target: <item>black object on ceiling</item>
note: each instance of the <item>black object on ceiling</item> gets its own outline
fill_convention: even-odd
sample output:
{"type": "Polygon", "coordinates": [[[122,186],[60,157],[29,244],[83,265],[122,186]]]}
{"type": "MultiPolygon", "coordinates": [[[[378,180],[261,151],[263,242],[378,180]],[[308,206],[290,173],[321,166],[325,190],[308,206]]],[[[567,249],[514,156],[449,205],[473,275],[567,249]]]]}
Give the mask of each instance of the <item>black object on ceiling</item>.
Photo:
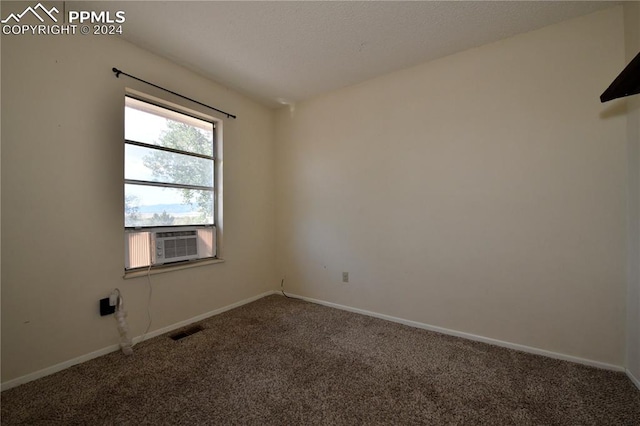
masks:
{"type": "Polygon", "coordinates": [[[640,93],[640,52],[624,69],[611,84],[602,94],[600,97],[602,103],[618,98],[634,95],[640,93]]]}

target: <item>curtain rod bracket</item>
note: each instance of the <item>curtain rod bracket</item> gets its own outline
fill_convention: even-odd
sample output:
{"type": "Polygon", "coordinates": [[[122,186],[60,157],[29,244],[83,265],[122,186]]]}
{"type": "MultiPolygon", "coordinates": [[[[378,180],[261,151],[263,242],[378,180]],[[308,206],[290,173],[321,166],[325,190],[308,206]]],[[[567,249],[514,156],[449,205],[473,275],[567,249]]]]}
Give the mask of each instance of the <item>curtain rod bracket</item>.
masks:
{"type": "Polygon", "coordinates": [[[169,93],[200,105],[218,112],[227,116],[227,118],[231,118],[235,119],[238,117],[234,115],[216,108],[193,99],[170,90],[157,85],[129,74],[114,67],[112,69],[117,79],[122,74],[136,80],[154,87],[169,93]]]}

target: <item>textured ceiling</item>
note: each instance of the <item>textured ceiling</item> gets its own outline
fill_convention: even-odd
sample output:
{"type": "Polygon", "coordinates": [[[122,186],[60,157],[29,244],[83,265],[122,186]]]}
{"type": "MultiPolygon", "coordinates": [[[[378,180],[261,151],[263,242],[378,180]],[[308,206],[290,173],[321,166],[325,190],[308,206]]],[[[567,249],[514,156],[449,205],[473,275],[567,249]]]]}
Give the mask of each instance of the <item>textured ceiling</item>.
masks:
{"type": "Polygon", "coordinates": [[[91,7],[127,11],[124,39],[182,65],[270,106],[298,101],[420,63],[619,4],[621,2],[524,2],[403,1],[261,2],[117,2],[91,2],[91,7]]]}

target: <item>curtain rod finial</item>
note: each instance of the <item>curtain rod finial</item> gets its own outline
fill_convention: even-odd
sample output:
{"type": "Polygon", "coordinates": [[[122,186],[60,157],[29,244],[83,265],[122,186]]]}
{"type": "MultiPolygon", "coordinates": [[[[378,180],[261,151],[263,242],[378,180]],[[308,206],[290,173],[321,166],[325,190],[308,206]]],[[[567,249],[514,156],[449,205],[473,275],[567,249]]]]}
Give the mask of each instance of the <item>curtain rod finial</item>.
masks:
{"type": "Polygon", "coordinates": [[[116,75],[117,78],[119,78],[119,76],[122,72],[122,71],[114,67],[113,66],[112,70],[116,75]]]}

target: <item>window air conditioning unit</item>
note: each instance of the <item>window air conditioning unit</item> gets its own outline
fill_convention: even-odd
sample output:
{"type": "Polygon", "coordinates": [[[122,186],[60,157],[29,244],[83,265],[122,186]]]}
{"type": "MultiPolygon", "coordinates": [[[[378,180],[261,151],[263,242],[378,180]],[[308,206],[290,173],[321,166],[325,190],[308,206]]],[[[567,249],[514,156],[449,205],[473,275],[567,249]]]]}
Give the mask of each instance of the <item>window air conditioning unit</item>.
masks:
{"type": "Polygon", "coordinates": [[[152,264],[159,265],[166,263],[189,260],[198,258],[198,234],[196,228],[175,228],[171,229],[163,229],[152,232],[152,264]]]}

